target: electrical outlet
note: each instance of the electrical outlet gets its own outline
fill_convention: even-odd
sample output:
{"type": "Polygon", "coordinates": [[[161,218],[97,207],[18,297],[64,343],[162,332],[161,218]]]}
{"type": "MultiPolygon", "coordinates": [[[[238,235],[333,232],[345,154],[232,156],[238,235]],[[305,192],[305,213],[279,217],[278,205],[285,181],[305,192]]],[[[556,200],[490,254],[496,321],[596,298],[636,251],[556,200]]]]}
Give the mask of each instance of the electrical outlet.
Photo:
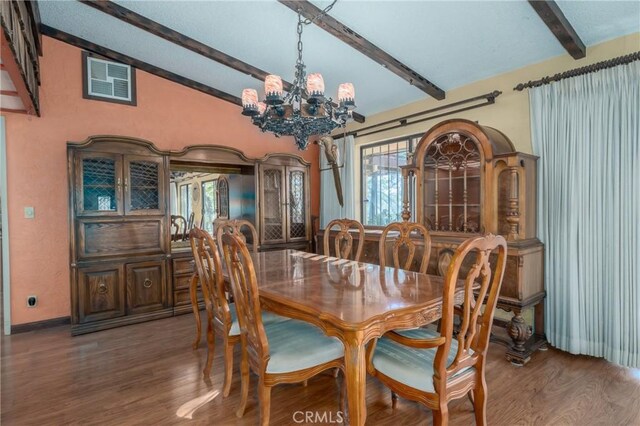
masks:
{"type": "Polygon", "coordinates": [[[24,217],[28,219],[34,219],[35,215],[35,211],[34,207],[30,206],[26,206],[28,207],[24,207],[24,217]]]}
{"type": "Polygon", "coordinates": [[[37,306],[37,296],[33,295],[31,295],[27,297],[27,306],[31,308],[33,308],[37,306]]]}

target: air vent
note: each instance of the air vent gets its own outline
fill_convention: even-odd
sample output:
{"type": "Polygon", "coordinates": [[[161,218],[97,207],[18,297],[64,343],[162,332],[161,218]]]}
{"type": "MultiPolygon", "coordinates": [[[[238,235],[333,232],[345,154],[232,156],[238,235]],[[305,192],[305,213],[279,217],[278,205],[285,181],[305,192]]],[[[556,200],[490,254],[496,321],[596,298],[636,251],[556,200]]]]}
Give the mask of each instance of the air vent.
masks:
{"type": "Polygon", "coordinates": [[[132,82],[134,77],[132,75],[133,69],[129,66],[86,55],[86,76],[87,80],[86,87],[86,97],[95,99],[96,98],[135,104],[135,86],[132,82]]]}

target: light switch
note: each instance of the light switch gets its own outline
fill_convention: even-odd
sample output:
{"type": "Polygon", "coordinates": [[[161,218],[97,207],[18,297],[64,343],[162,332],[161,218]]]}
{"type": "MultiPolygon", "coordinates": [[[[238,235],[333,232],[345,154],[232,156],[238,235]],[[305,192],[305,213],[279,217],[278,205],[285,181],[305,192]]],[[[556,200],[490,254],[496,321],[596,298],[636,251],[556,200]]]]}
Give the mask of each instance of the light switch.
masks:
{"type": "Polygon", "coordinates": [[[35,216],[35,211],[34,207],[28,206],[29,207],[24,207],[24,217],[28,219],[33,219],[35,216]]]}

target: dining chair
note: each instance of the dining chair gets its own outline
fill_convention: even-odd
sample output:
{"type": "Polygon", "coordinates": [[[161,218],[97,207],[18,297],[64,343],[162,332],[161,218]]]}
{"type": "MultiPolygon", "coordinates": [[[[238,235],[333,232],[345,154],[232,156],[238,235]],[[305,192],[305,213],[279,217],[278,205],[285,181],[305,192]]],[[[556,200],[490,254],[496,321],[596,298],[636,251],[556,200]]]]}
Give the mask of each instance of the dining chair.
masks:
{"type": "Polygon", "coordinates": [[[318,327],[302,321],[291,320],[266,326],[260,314],[261,310],[256,272],[250,253],[246,245],[237,234],[226,233],[222,235],[223,250],[230,277],[232,289],[236,302],[243,347],[241,369],[241,403],[235,415],[242,418],[246,405],[249,391],[250,369],[259,377],[258,394],[260,410],[260,425],[269,425],[271,388],[277,384],[303,382],[325,370],[337,368],[344,370],[344,346],[338,338],[326,336],[318,327]]]}
{"type": "Polygon", "coordinates": [[[251,251],[257,253],[259,248],[258,241],[258,235],[255,226],[250,221],[242,219],[219,219],[219,220],[214,221],[215,234],[222,254],[221,243],[221,235],[226,232],[228,233],[232,233],[239,236],[243,242],[247,243],[246,235],[243,231],[245,228],[251,236],[251,251]]]}
{"type": "MultiPolygon", "coordinates": [[[[231,220],[223,218],[217,218],[212,222],[213,230],[212,235],[216,235],[215,239],[219,251],[220,257],[222,257],[221,234],[227,232],[238,233],[242,238],[246,238],[244,233],[242,233],[242,228],[247,228],[253,239],[252,242],[254,252],[257,252],[258,246],[257,232],[252,223],[246,220],[231,220]]],[[[199,313],[197,305],[197,285],[198,287],[197,270],[190,281],[190,294],[195,320],[196,318],[196,336],[193,345],[194,350],[198,348],[201,337],[201,329],[199,313]]]]}
{"type": "MultiPolygon", "coordinates": [[[[207,231],[197,228],[193,228],[190,233],[190,242],[195,264],[197,281],[201,286],[207,314],[207,338],[208,350],[206,363],[203,373],[205,377],[209,377],[214,356],[215,344],[215,334],[219,333],[223,342],[225,373],[223,388],[223,396],[228,396],[230,391],[233,367],[233,348],[240,340],[240,329],[235,305],[227,301],[220,255],[214,240],[207,231]]],[[[286,321],[289,319],[271,313],[265,312],[262,319],[267,324],[286,321]]]]}
{"type": "Polygon", "coordinates": [[[364,245],[365,233],[363,225],[359,221],[346,219],[333,219],[326,227],[324,232],[323,243],[324,250],[323,254],[327,256],[331,256],[330,247],[330,236],[332,228],[337,227],[339,228],[334,240],[334,245],[335,257],[342,259],[347,259],[351,256],[353,245],[353,233],[349,230],[356,230],[358,233],[358,242],[355,254],[352,260],[356,261],[360,261],[364,245]]]}
{"type": "Polygon", "coordinates": [[[441,327],[440,332],[425,328],[389,332],[370,345],[367,350],[367,370],[392,390],[392,408],[396,406],[397,394],[407,399],[420,402],[432,410],[434,425],[448,425],[448,402],[468,395],[474,406],[476,425],[486,425],[487,388],[485,377],[486,356],[494,313],[505,269],[507,245],[503,236],[490,235],[469,238],[458,247],[447,270],[444,286],[441,327]],[[462,276],[461,269],[468,255],[472,262],[464,280],[464,301],[461,307],[454,306],[455,285],[462,276]],[[459,315],[461,322],[457,335],[453,335],[454,315],[459,315]],[[489,260],[493,251],[497,251],[497,258],[489,260]]]}
{"type": "Polygon", "coordinates": [[[182,216],[178,215],[170,215],[171,240],[173,242],[181,241],[186,239],[187,231],[187,223],[186,219],[182,216]]]}
{"type": "Polygon", "coordinates": [[[386,226],[382,233],[379,243],[379,260],[381,268],[387,266],[387,261],[388,243],[393,242],[392,250],[393,260],[393,266],[397,269],[401,269],[410,270],[418,247],[416,240],[411,238],[412,233],[420,237],[422,246],[422,255],[420,260],[419,273],[426,273],[428,265],[431,246],[431,238],[429,232],[425,226],[419,223],[413,222],[395,222],[386,226]],[[404,263],[400,262],[401,251],[406,251],[406,257],[404,263]]]}

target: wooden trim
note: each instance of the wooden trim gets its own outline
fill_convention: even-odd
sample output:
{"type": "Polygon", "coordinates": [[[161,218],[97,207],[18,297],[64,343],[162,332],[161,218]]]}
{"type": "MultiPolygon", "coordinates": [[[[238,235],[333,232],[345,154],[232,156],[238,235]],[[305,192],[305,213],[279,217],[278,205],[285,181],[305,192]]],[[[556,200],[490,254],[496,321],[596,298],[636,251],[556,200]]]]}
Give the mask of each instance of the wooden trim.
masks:
{"type": "Polygon", "coordinates": [[[277,0],[281,3],[296,12],[300,11],[301,15],[308,19],[315,19],[314,23],[337,38],[360,52],[410,83],[412,85],[438,100],[443,100],[445,97],[445,92],[427,79],[387,53],[341,22],[328,15],[323,15],[319,16],[323,11],[307,0],[277,0]]]}
{"type": "Polygon", "coordinates": [[[101,59],[110,61],[110,59],[94,53],[86,51],[82,51],[82,83],[83,97],[84,99],[101,101],[126,105],[133,106],[137,106],[136,77],[136,69],[128,64],[122,64],[130,67],[130,82],[131,100],[112,99],[107,97],[103,97],[90,94],[88,87],[89,83],[88,78],[88,58],[94,58],[101,59]]]}
{"type": "Polygon", "coordinates": [[[12,113],[16,113],[30,115],[30,114],[28,111],[24,110],[11,109],[2,107],[0,107],[0,112],[12,113]]]}
{"type": "Polygon", "coordinates": [[[0,95],[12,96],[17,97],[19,96],[19,93],[16,91],[4,90],[0,90],[0,95]]]}
{"type": "Polygon", "coordinates": [[[27,323],[12,325],[11,328],[11,334],[23,333],[33,331],[45,329],[59,326],[68,325],[70,324],[70,316],[61,317],[55,318],[39,321],[27,323]]]}
{"type": "MultiPolygon", "coordinates": [[[[97,0],[78,0],[82,3],[120,20],[168,41],[233,69],[256,79],[264,81],[266,77],[270,73],[225,53],[159,23],[111,1],[97,0]]],[[[364,123],[365,117],[357,113],[353,113],[353,117],[356,122],[364,123]]],[[[285,90],[290,91],[293,87],[292,83],[283,80],[283,85],[285,90]]]]}
{"type": "Polygon", "coordinates": [[[114,61],[129,65],[138,69],[207,94],[239,106],[241,106],[241,99],[237,97],[212,87],[187,78],[161,68],[112,50],[54,28],[41,24],[41,33],[45,35],[99,55],[114,61]]]}
{"type": "Polygon", "coordinates": [[[528,2],[566,50],[575,59],[580,59],[586,57],[586,47],[556,2],[552,0],[528,0],[528,2]]]}
{"type": "Polygon", "coordinates": [[[0,30],[0,55],[3,61],[1,69],[8,73],[23,103],[25,110],[17,110],[2,108],[2,111],[11,112],[26,113],[32,115],[40,116],[39,106],[36,102],[26,83],[26,77],[23,73],[19,64],[17,63],[15,53],[12,46],[9,42],[4,30],[0,30]]]}

